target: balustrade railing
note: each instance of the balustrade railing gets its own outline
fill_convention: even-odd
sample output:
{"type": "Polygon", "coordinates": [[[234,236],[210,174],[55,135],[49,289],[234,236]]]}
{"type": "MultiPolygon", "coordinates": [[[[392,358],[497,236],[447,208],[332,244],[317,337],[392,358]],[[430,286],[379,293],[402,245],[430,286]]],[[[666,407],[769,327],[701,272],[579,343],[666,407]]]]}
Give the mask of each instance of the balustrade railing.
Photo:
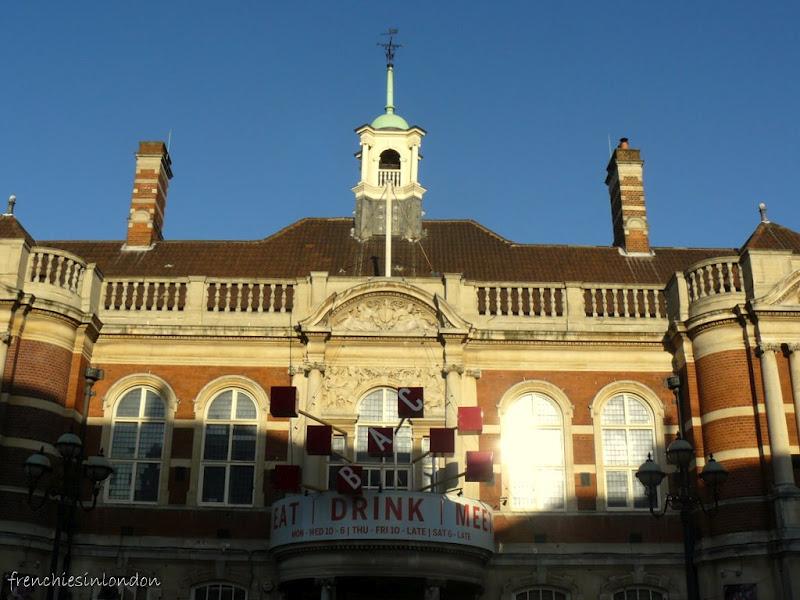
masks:
{"type": "Polygon", "coordinates": [[[55,286],[76,294],[79,293],[80,288],[86,268],[86,264],[75,256],[60,250],[49,248],[42,248],[34,247],[31,252],[28,264],[28,271],[26,280],[33,283],[43,283],[55,286]]]}
{"type": "Polygon", "coordinates": [[[180,280],[122,279],[110,279],[105,282],[102,293],[103,309],[113,311],[152,311],[175,312],[183,311],[186,305],[187,287],[187,282],[180,280]]]}
{"type": "Polygon", "coordinates": [[[294,299],[294,285],[286,282],[252,281],[237,282],[226,280],[210,280],[207,284],[207,296],[206,309],[210,312],[241,312],[264,313],[284,313],[292,310],[294,299]]]}
{"type": "Polygon", "coordinates": [[[703,298],[724,294],[734,293],[743,291],[741,272],[737,257],[724,257],[707,260],[692,266],[685,274],[690,302],[703,298]]]}
{"type": "Polygon", "coordinates": [[[391,182],[393,186],[397,187],[401,185],[401,171],[398,169],[378,169],[378,184],[383,187],[387,182],[391,182]]]}
{"type": "Polygon", "coordinates": [[[523,286],[511,284],[477,286],[478,313],[482,315],[501,315],[539,317],[559,317],[564,315],[565,297],[563,286],[548,284],[529,285],[523,286]]]}
{"type": "Polygon", "coordinates": [[[625,318],[645,318],[658,319],[666,317],[666,302],[663,290],[652,287],[635,287],[608,285],[600,286],[584,286],[584,308],[586,317],[625,318]]]}

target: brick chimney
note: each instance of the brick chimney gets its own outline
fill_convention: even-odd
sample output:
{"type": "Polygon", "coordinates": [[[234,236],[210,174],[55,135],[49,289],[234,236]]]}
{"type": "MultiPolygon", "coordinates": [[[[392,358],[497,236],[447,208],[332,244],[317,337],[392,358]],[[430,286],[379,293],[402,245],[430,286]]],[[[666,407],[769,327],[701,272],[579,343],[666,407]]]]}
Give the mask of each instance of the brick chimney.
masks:
{"type": "Polygon", "coordinates": [[[141,141],[137,152],[134,182],[129,216],[126,248],[143,249],[151,247],[154,243],[163,239],[162,231],[169,181],[172,177],[171,160],[165,144],[160,141],[141,141]]]}
{"type": "Polygon", "coordinates": [[[640,156],[640,150],[629,148],[628,138],[622,138],[618,146],[614,151],[607,167],[607,176],[605,182],[609,189],[614,235],[614,245],[620,248],[627,254],[650,254],[650,248],[643,182],[643,162],[640,156]]]}

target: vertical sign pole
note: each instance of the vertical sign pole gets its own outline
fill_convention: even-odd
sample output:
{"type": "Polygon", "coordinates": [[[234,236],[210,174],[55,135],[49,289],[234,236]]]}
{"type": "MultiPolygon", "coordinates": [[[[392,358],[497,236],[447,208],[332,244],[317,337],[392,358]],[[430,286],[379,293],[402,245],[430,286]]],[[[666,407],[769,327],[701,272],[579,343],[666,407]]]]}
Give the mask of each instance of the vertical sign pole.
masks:
{"type": "Polygon", "coordinates": [[[391,255],[392,251],[392,203],[391,196],[393,193],[393,189],[391,180],[387,178],[386,189],[386,220],[385,229],[386,237],[385,260],[385,277],[389,278],[392,276],[391,265],[392,259],[391,255]]]}

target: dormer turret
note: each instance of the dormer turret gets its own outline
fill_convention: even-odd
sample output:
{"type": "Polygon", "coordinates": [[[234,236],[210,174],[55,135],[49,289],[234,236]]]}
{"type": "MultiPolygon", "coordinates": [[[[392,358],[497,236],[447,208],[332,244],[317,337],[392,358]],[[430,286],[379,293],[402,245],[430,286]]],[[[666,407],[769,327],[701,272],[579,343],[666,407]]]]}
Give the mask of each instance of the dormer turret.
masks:
{"type": "Polygon", "coordinates": [[[395,113],[394,98],[394,70],[393,59],[395,46],[390,38],[389,43],[384,45],[387,59],[385,112],[373,120],[371,124],[357,128],[361,149],[355,156],[360,162],[360,180],[352,190],[356,198],[355,223],[354,236],[359,239],[368,239],[373,236],[386,234],[386,196],[391,194],[392,235],[407,239],[414,240],[422,238],[422,198],[426,190],[418,182],[421,141],[426,132],[417,126],[409,126],[405,119],[395,113]]]}

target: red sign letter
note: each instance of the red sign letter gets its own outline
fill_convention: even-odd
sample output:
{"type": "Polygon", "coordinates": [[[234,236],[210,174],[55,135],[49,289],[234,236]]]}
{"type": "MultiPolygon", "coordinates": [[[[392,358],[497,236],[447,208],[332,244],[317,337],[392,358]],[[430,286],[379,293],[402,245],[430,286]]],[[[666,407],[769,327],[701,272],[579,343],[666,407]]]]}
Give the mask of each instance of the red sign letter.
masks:
{"type": "Polygon", "coordinates": [[[393,456],[393,439],[394,431],[392,427],[368,427],[368,454],[371,456],[378,456],[389,457],[393,456]]]}
{"type": "Polygon", "coordinates": [[[400,418],[422,418],[424,415],[424,393],[422,387],[402,387],[398,389],[398,414],[400,418]]]}

